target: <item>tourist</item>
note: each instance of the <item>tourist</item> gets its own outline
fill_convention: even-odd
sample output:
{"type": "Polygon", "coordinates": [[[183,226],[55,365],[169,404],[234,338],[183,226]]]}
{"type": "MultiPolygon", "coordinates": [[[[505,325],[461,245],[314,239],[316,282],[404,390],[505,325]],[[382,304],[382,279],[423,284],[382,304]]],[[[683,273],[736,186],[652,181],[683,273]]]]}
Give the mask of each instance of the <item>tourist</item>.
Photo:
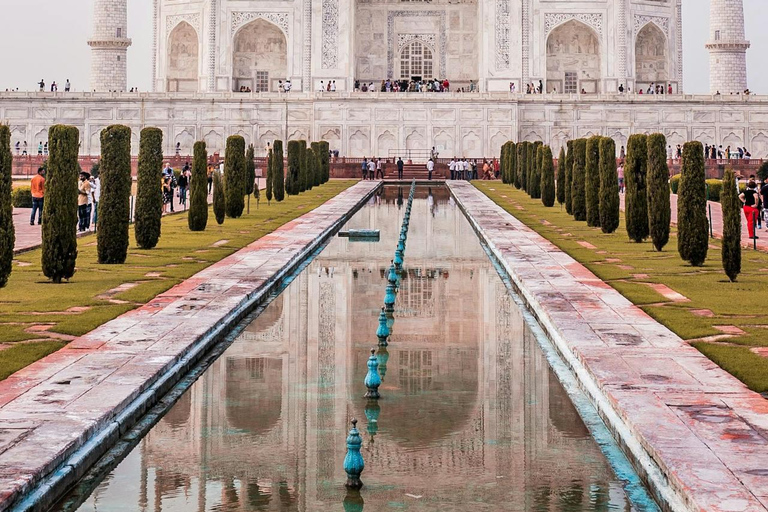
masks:
{"type": "Polygon", "coordinates": [[[43,155],[46,156],[48,155],[48,143],[47,140],[44,144],[43,151],[43,155]]]}
{"type": "Polygon", "coordinates": [[[15,147],[16,155],[19,156],[20,154],[20,148],[21,144],[20,141],[18,141],[15,143],[15,147]]]}
{"type": "Polygon", "coordinates": [[[40,79],[42,80],[38,83],[39,87],[39,92],[44,92],[45,88],[45,83],[44,79],[40,79]]]}
{"type": "Polygon", "coordinates": [[[449,161],[450,180],[454,180],[455,179],[455,175],[456,167],[455,157],[454,157],[449,161]]]}
{"type": "Polygon", "coordinates": [[[403,178],[404,163],[400,156],[398,157],[396,165],[397,165],[398,175],[398,180],[402,180],[403,178]]]}
{"type": "Polygon", "coordinates": [[[667,94],[671,95],[672,93],[673,95],[672,85],[670,84],[668,85],[667,94]]]}
{"type": "Polygon", "coordinates": [[[758,207],[758,194],[756,184],[754,180],[750,180],[745,191],[740,193],[739,197],[743,204],[743,208],[750,239],[755,239],[759,238],[755,233],[755,226],[757,221],[758,207]]]}
{"type": "Polygon", "coordinates": [[[90,230],[91,224],[94,201],[93,195],[94,181],[93,176],[89,175],[88,181],[89,185],[89,192],[87,196],[87,204],[85,216],[85,229],[86,231],[90,230]]]}
{"type": "Polygon", "coordinates": [[[768,180],[764,179],[762,181],[762,186],[760,190],[761,201],[763,209],[762,210],[762,214],[765,218],[766,222],[766,227],[768,230],[768,180]]]}
{"type": "Polygon", "coordinates": [[[368,175],[369,179],[373,180],[375,177],[376,164],[374,158],[371,158],[368,162],[368,169],[367,167],[368,175]]]}
{"type": "Polygon", "coordinates": [[[436,161],[438,159],[439,155],[439,153],[434,146],[433,146],[431,150],[430,157],[431,158],[436,161]]]}
{"type": "Polygon", "coordinates": [[[677,144],[676,149],[676,159],[679,160],[682,158],[682,148],[681,144],[677,144]]]}
{"type": "Polygon", "coordinates": [[[331,83],[330,87],[330,91],[332,92],[336,92],[336,83],[334,79],[331,83]]]}
{"type": "Polygon", "coordinates": [[[376,176],[377,180],[379,178],[384,179],[383,171],[382,167],[382,163],[380,158],[379,157],[376,161],[376,176]]]}
{"type": "Polygon", "coordinates": [[[37,172],[36,176],[32,177],[31,184],[32,208],[30,219],[30,225],[34,225],[34,220],[37,212],[37,223],[39,226],[42,222],[42,215],[44,200],[45,181],[44,172],[44,168],[40,167],[37,172]]]}
{"type": "Polygon", "coordinates": [[[367,178],[368,166],[368,162],[366,157],[364,157],[361,165],[362,179],[362,180],[366,180],[367,178]]]}
{"type": "Polygon", "coordinates": [[[186,200],[187,190],[189,182],[190,172],[190,165],[188,161],[183,168],[178,180],[179,198],[180,205],[182,205],[186,208],[186,200]]]}
{"type": "Polygon", "coordinates": [[[170,212],[173,213],[175,212],[173,199],[175,191],[178,186],[178,182],[174,171],[173,170],[169,173],[171,198],[170,205],[170,212]]]}
{"type": "Polygon", "coordinates": [[[171,186],[171,178],[169,175],[165,175],[162,182],[163,206],[163,213],[165,214],[169,212],[169,205],[173,206],[172,205],[173,201],[173,194],[171,186]]]}
{"type": "Polygon", "coordinates": [[[78,187],[78,231],[82,232],[86,231],[86,226],[89,224],[88,213],[89,195],[91,194],[90,175],[86,172],[81,172],[78,187]]]}
{"type": "Polygon", "coordinates": [[[175,153],[177,157],[180,156],[181,147],[181,143],[179,142],[177,142],[175,148],[175,153]]]}
{"type": "Polygon", "coordinates": [[[514,93],[516,92],[515,89],[516,87],[514,82],[510,82],[509,86],[510,90],[510,93],[514,93]]]}
{"type": "Polygon", "coordinates": [[[434,170],[434,163],[433,159],[430,158],[426,165],[427,166],[428,176],[428,180],[431,181],[432,179],[432,174],[434,170]]]}
{"type": "Polygon", "coordinates": [[[623,94],[625,89],[624,90],[624,85],[622,84],[621,83],[618,89],[618,92],[621,94],[623,94]]]}
{"type": "Polygon", "coordinates": [[[624,164],[623,160],[622,160],[617,169],[618,178],[619,186],[619,192],[623,194],[624,192],[624,164]]]}
{"type": "Polygon", "coordinates": [[[208,195],[211,195],[212,191],[213,181],[213,176],[214,168],[212,165],[208,165],[207,170],[207,179],[208,191],[208,195]]]}
{"type": "Polygon", "coordinates": [[[672,161],[673,159],[673,150],[671,145],[668,145],[667,152],[667,159],[668,161],[672,161]]]}
{"type": "Polygon", "coordinates": [[[478,179],[478,166],[477,159],[474,159],[472,165],[472,175],[471,179],[478,179]]]}
{"type": "Polygon", "coordinates": [[[28,156],[28,150],[27,152],[28,146],[27,140],[23,142],[23,147],[22,156],[28,156]]]}
{"type": "Polygon", "coordinates": [[[68,79],[67,78],[65,85],[65,92],[70,92],[71,88],[70,80],[68,79]]]}
{"type": "Polygon", "coordinates": [[[625,159],[625,147],[622,145],[620,149],[620,155],[619,157],[621,162],[623,163],[625,159]]]}
{"type": "Polygon", "coordinates": [[[321,80],[319,87],[318,92],[325,92],[325,88],[324,81],[321,80]]]}
{"type": "Polygon", "coordinates": [[[483,161],[483,168],[482,166],[483,172],[483,180],[490,180],[492,179],[491,174],[491,167],[487,160],[485,158],[483,161]]]}
{"type": "Polygon", "coordinates": [[[51,92],[57,92],[57,85],[55,81],[53,81],[50,87],[51,92]]]}
{"type": "Polygon", "coordinates": [[[92,218],[92,222],[94,226],[94,229],[98,229],[98,210],[100,198],[101,190],[100,174],[98,170],[94,170],[92,174],[93,175],[92,186],[93,213],[92,218]]]}

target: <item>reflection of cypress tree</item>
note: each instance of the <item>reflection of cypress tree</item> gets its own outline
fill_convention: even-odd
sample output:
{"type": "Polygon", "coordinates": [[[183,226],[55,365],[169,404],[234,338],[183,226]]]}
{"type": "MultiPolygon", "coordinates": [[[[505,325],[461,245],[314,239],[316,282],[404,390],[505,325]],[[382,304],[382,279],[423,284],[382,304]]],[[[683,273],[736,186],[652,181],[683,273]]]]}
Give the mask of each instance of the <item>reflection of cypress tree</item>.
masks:
{"type": "Polygon", "coordinates": [[[599,209],[600,227],[604,233],[613,233],[618,228],[620,219],[620,204],[615,143],[613,139],[604,136],[600,143],[600,188],[599,209]]]}
{"type": "Polygon", "coordinates": [[[163,204],[163,195],[161,186],[163,158],[162,146],[163,132],[157,128],[144,128],[140,134],[140,144],[138,162],[137,193],[135,208],[135,221],[134,232],[137,245],[143,249],[152,249],[157,245],[161,232],[161,224],[163,204]]]}
{"type": "Polygon", "coordinates": [[[557,180],[556,179],[557,188],[556,195],[558,203],[562,205],[565,201],[566,168],[566,160],[564,147],[561,147],[558,159],[557,180]]]}
{"type": "Polygon", "coordinates": [[[188,226],[191,231],[202,231],[206,229],[208,219],[207,180],[207,158],[206,143],[203,141],[197,141],[194,145],[194,153],[193,164],[190,182],[190,203],[188,215],[188,226]]]}
{"type": "Polygon", "coordinates": [[[725,171],[720,199],[723,216],[722,261],[723,268],[731,282],[735,282],[741,271],[741,216],[742,206],[738,194],[734,171],[730,168],[725,171]]]}
{"type": "Polygon", "coordinates": [[[666,156],[666,139],[663,134],[657,133],[649,136],[647,142],[647,151],[648,171],[647,175],[649,231],[653,244],[657,251],[661,251],[668,242],[670,232],[671,214],[669,180],[669,171],[666,156]]]}
{"type": "Polygon", "coordinates": [[[649,235],[648,206],[646,185],[647,173],[647,136],[643,134],[635,134],[628,138],[625,171],[626,192],[625,201],[625,216],[627,232],[630,239],[638,243],[646,239],[649,235]]]}
{"type": "Polygon", "coordinates": [[[573,140],[568,140],[566,146],[567,146],[566,161],[565,177],[564,192],[566,212],[570,215],[572,215],[572,192],[573,170],[573,140]]]}
{"type": "Polygon", "coordinates": [[[678,193],[678,250],[682,259],[689,262],[694,266],[702,266],[706,259],[708,250],[709,225],[706,214],[706,192],[705,173],[702,144],[698,142],[687,142],[683,148],[682,170],[678,193]]]}
{"type": "Polygon", "coordinates": [[[586,153],[586,139],[578,139],[573,142],[573,151],[574,155],[573,160],[572,183],[571,191],[572,195],[572,213],[576,221],[586,221],[585,179],[586,153]]]}
{"type": "Polygon", "coordinates": [[[108,127],[101,132],[102,157],[100,163],[100,177],[102,188],[98,214],[99,226],[97,233],[97,248],[99,264],[121,264],[126,261],[129,242],[130,198],[132,185],[130,148],[131,138],[131,130],[128,126],[114,125],[108,127]]]}
{"type": "Polygon", "coordinates": [[[553,158],[550,146],[543,146],[540,150],[542,154],[541,181],[541,196],[542,202],[546,207],[550,207],[554,206],[555,198],[555,182],[553,158]]]}
{"type": "Polygon", "coordinates": [[[10,143],[10,128],[6,125],[0,125],[0,288],[5,286],[12,271],[13,257],[13,249],[15,242],[15,230],[13,222],[12,191],[12,155],[10,143]]]}
{"type": "Polygon", "coordinates": [[[281,140],[276,140],[273,145],[273,191],[275,200],[279,202],[283,201],[285,197],[284,178],[284,165],[283,144],[281,140]]]}
{"type": "Polygon", "coordinates": [[[600,142],[602,137],[598,136],[594,136],[587,139],[586,152],[585,179],[585,199],[587,219],[587,225],[591,227],[600,227],[599,201],[600,195],[600,176],[599,172],[600,156],[600,142]]]}
{"type": "Polygon", "coordinates": [[[226,147],[224,175],[226,206],[225,208],[227,217],[236,218],[241,217],[245,206],[245,186],[246,174],[245,149],[245,141],[243,137],[238,135],[233,135],[228,138],[226,147]]]}
{"type": "Polygon", "coordinates": [[[79,130],[73,126],[55,125],[49,129],[49,154],[43,217],[45,221],[42,226],[42,268],[44,275],[56,283],[72,277],[75,272],[75,266],[77,255],[77,219],[79,130]]]}

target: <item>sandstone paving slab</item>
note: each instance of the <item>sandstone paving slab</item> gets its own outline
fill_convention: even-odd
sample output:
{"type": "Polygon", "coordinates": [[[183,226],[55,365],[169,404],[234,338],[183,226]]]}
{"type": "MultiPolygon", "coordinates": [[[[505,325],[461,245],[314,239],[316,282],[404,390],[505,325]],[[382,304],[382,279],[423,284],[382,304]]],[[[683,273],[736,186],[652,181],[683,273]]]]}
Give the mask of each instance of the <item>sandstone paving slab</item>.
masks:
{"type": "MultiPolygon", "coordinates": [[[[143,410],[135,407],[137,398],[146,396],[152,386],[167,376],[171,368],[197,347],[198,341],[220,328],[224,319],[232,317],[233,309],[244,304],[273,281],[275,274],[296,264],[307,250],[322,240],[333,226],[379,187],[379,182],[364,182],[354,186],[319,207],[216,263],[138,308],[74,340],[65,348],[29,366],[0,383],[0,511],[6,510],[16,499],[58,468],[57,473],[76,478],[84,465],[74,466],[71,457],[88,440],[96,436],[106,442],[117,438],[123,426],[117,424],[116,419],[121,412],[143,410]]],[[[83,460],[94,455],[77,455],[83,460]]]]}
{"type": "Polygon", "coordinates": [[[609,405],[615,417],[603,410],[602,415],[615,433],[626,431],[642,448],[642,453],[630,452],[630,458],[649,456],[668,482],[654,482],[656,488],[673,490],[685,510],[728,511],[766,511],[768,487],[768,401],[745,386],[599,279],[587,269],[492,202],[476,188],[464,182],[447,182],[457,202],[467,212],[476,228],[512,279],[522,296],[565,357],[578,367],[577,374],[595,401],[609,405]]]}

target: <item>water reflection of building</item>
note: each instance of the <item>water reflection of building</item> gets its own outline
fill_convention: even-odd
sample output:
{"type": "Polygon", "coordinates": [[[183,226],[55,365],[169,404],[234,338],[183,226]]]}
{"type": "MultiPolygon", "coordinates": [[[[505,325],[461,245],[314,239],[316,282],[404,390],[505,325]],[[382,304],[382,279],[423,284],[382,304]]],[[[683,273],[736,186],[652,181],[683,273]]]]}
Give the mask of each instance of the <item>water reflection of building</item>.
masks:
{"type": "MultiPolygon", "coordinates": [[[[405,491],[453,504],[484,501],[509,504],[509,510],[600,509],[611,499],[624,506],[600,453],[547,364],[515,306],[463,217],[439,196],[437,214],[428,215],[426,201],[415,203],[406,256],[408,275],[401,284],[386,377],[383,384],[377,433],[365,433],[367,500],[402,500],[405,491]]],[[[352,220],[352,228],[375,227],[383,231],[380,244],[365,244],[338,238],[257,319],[160,422],[141,445],[142,510],[327,510],[329,503],[338,508],[343,496],[345,436],[350,416],[358,417],[366,430],[363,378],[386,282],[381,270],[389,265],[381,247],[394,247],[402,214],[394,202],[381,201],[378,208],[365,209],[352,220]]]]}

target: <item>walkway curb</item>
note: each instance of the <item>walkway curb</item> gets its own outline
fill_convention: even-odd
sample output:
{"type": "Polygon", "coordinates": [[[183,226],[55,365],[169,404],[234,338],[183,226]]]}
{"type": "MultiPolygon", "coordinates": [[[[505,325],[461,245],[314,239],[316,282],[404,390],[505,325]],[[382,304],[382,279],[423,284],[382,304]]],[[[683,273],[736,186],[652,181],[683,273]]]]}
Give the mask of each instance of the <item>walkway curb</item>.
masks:
{"type": "Polygon", "coordinates": [[[312,211],[272,232],[160,295],[141,308],[131,311],[77,339],[61,350],[37,362],[0,383],[0,429],[15,429],[19,434],[14,443],[4,440],[0,457],[0,511],[45,511],[59,498],[198,361],[241,320],[260,303],[311,254],[322,245],[368,201],[380,186],[381,181],[354,185],[312,211]],[[42,404],[49,404],[44,411],[39,410],[42,404]]]}

